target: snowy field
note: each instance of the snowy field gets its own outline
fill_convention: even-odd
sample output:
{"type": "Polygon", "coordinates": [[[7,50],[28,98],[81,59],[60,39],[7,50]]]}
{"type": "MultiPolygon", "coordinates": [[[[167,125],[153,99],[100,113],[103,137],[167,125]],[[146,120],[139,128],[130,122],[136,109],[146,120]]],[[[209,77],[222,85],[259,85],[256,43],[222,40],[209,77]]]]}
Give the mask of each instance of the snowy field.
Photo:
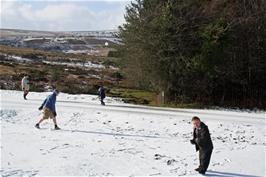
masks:
{"type": "Polygon", "coordinates": [[[265,176],[265,151],[266,147],[265,138],[265,112],[255,113],[209,110],[175,109],[157,108],[125,104],[118,99],[107,98],[106,102],[107,106],[100,106],[97,96],[85,95],[70,95],[61,93],[58,97],[57,108],[58,124],[63,130],[56,131],[52,130],[53,126],[50,120],[41,125],[41,130],[35,129],[34,125],[42,115],[38,108],[49,93],[30,93],[26,102],[22,97],[22,91],[7,91],[1,90],[1,172],[1,176],[20,176],[24,175],[31,176],[87,176],[92,175],[105,176],[109,175],[122,176],[194,176],[198,175],[194,170],[198,165],[198,155],[195,151],[195,147],[191,145],[189,141],[192,137],[192,128],[190,121],[192,116],[197,115],[209,126],[214,145],[214,150],[209,169],[206,176],[219,176],[238,177],[265,176]]]}

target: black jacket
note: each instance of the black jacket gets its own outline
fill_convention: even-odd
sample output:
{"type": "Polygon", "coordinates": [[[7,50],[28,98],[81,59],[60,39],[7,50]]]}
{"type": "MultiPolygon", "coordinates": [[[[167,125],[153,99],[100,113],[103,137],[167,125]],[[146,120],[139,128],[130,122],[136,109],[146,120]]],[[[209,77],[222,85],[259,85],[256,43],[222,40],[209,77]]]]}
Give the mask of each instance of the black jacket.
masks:
{"type": "Polygon", "coordinates": [[[106,97],[105,93],[105,89],[102,87],[100,87],[98,91],[98,93],[101,99],[104,99],[106,97]]]}
{"type": "Polygon", "coordinates": [[[201,121],[200,128],[198,130],[194,129],[193,134],[193,140],[192,140],[194,143],[196,147],[196,151],[200,150],[207,151],[213,149],[213,145],[210,135],[209,131],[208,126],[207,126],[202,122],[201,121]]]}

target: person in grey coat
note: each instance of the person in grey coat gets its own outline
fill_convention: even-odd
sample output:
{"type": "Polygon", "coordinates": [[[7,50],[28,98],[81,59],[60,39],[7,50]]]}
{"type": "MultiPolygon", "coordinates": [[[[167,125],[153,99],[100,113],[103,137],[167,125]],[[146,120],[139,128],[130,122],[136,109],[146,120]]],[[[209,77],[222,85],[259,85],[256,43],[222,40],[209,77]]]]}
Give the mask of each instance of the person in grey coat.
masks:
{"type": "Polygon", "coordinates": [[[205,174],[208,168],[210,162],[211,156],[213,149],[213,145],[209,131],[208,126],[202,122],[201,121],[198,117],[196,117],[196,116],[192,118],[192,122],[194,130],[193,131],[193,139],[191,140],[191,144],[195,145],[196,151],[199,151],[199,159],[200,163],[199,167],[194,170],[198,171],[201,174],[205,174]]]}

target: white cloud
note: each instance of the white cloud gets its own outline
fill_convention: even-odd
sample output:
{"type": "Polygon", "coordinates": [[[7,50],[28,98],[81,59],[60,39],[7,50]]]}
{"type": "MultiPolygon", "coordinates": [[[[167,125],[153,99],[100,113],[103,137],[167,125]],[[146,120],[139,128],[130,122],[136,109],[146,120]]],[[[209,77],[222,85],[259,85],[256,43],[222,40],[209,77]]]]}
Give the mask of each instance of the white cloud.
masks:
{"type": "Polygon", "coordinates": [[[113,9],[106,9],[106,8],[96,12],[91,10],[83,4],[77,2],[71,1],[60,1],[54,2],[50,1],[42,7],[37,8],[31,3],[24,1],[13,1],[15,0],[7,1],[1,0],[1,28],[9,28],[26,29],[39,30],[62,31],[89,30],[94,30],[115,29],[124,22],[124,8],[128,1],[121,1],[117,2],[105,0],[111,3],[117,3],[117,8],[113,9]]]}

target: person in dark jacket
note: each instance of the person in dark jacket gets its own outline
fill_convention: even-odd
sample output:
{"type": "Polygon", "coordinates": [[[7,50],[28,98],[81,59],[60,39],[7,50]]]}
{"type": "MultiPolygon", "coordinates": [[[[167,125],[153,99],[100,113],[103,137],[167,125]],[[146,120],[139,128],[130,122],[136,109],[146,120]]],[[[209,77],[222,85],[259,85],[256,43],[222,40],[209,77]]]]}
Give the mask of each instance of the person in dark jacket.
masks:
{"type": "Polygon", "coordinates": [[[199,159],[200,163],[199,167],[194,170],[198,171],[201,174],[205,174],[206,170],[207,171],[210,161],[213,148],[213,144],[211,139],[209,131],[208,126],[203,123],[199,118],[195,116],[195,117],[192,118],[192,122],[194,130],[193,133],[193,139],[191,140],[191,144],[195,145],[196,149],[196,151],[199,151],[199,159]]]}
{"type": "Polygon", "coordinates": [[[39,129],[40,127],[40,123],[46,119],[50,118],[53,119],[54,124],[55,128],[55,130],[59,130],[60,129],[57,125],[56,117],[57,115],[55,106],[56,102],[56,97],[58,96],[59,92],[58,90],[54,90],[52,94],[47,97],[39,108],[39,110],[43,110],[43,116],[35,126],[35,127],[39,129]]]}
{"type": "Polygon", "coordinates": [[[105,105],[105,104],[104,100],[106,96],[104,86],[103,88],[102,84],[98,90],[99,97],[101,102],[101,105],[105,105]]]}

